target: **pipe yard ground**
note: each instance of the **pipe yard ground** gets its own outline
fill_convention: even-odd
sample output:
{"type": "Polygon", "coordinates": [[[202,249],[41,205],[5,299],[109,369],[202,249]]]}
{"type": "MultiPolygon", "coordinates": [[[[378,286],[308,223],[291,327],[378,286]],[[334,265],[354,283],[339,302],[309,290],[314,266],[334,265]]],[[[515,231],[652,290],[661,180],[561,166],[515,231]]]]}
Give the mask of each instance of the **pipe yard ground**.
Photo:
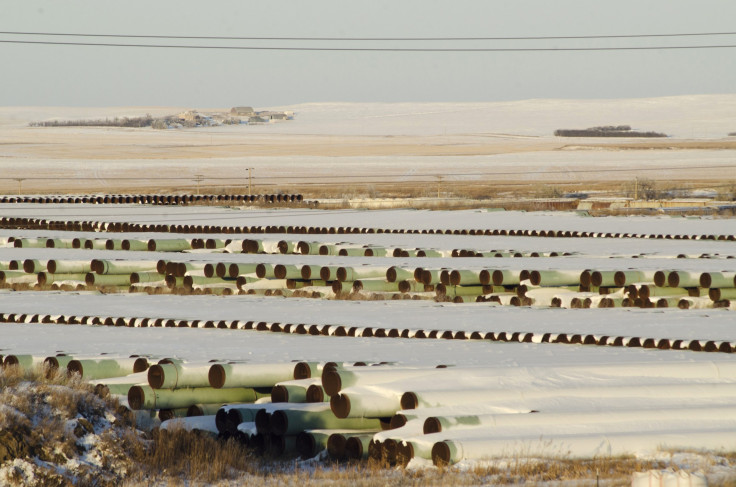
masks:
{"type": "MultiPolygon", "coordinates": [[[[295,119],[283,124],[167,130],[75,127],[28,127],[29,121],[173,113],[178,109],[0,108],[0,194],[33,197],[56,194],[241,194],[300,194],[303,199],[278,204],[230,199],[219,204],[0,202],[0,357],[6,366],[0,377],[8,397],[0,410],[0,426],[16,432],[26,409],[12,374],[36,371],[44,363],[81,373],[82,386],[116,398],[123,409],[86,419],[87,410],[68,420],[66,445],[53,457],[40,446],[10,449],[6,432],[0,435],[0,483],[22,484],[51,472],[68,480],[104,475],[110,486],[124,481],[124,462],[103,460],[104,429],[120,434],[113,416],[135,417],[149,446],[166,438],[150,429],[196,429],[219,439],[207,448],[221,448],[225,437],[236,440],[249,460],[215,478],[182,473],[192,485],[226,485],[230,482],[273,482],[274,468],[286,483],[353,482],[373,476],[376,483],[459,484],[546,482],[629,485],[636,470],[673,468],[689,481],[731,486],[736,478],[736,362],[736,221],[722,210],[689,217],[668,213],[594,217],[595,211],[504,211],[497,208],[443,209],[441,200],[550,197],[569,191],[631,200],[629,183],[652,182],[658,191],[725,200],[736,178],[734,129],[735,95],[608,101],[537,100],[504,104],[313,104],[278,108],[295,112],[295,119]],[[671,135],[663,139],[566,139],[552,136],[554,129],[623,124],[671,135]],[[434,209],[368,209],[313,201],[388,201],[400,197],[436,200],[434,209]]],[[[137,469],[126,485],[174,480],[137,469]]]]}

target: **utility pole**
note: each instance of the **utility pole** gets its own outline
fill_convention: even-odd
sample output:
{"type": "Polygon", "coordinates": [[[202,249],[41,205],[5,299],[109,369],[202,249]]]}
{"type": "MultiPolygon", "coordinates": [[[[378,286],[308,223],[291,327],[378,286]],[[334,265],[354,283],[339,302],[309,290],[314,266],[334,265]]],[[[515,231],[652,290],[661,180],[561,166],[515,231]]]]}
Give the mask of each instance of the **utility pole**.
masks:
{"type": "Polygon", "coordinates": [[[203,179],[203,175],[199,174],[197,174],[195,175],[196,187],[196,194],[199,195],[200,193],[200,183],[203,179]]]}
{"type": "Polygon", "coordinates": [[[638,199],[638,177],[635,177],[635,185],[634,200],[637,201],[638,199]]]}
{"type": "Polygon", "coordinates": [[[18,195],[21,195],[22,193],[22,181],[23,181],[27,178],[14,178],[14,180],[18,181],[18,195]]]}
{"type": "Polygon", "coordinates": [[[249,196],[252,196],[252,171],[255,169],[253,168],[247,168],[248,174],[248,182],[249,192],[249,196]]]}

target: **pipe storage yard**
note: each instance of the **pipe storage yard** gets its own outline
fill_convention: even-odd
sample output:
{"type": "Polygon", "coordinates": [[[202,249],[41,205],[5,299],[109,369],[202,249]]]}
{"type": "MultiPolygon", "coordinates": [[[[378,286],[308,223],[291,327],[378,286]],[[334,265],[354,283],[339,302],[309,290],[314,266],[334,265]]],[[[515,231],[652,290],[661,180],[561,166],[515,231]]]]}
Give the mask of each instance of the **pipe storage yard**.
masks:
{"type": "Polygon", "coordinates": [[[280,208],[255,207],[242,199],[228,200],[228,207],[152,199],[67,200],[35,197],[0,200],[0,356],[3,366],[80,374],[101,395],[113,395],[132,412],[166,428],[174,424],[236,439],[261,454],[282,458],[328,458],[335,461],[378,459],[397,466],[471,465],[488,458],[513,458],[521,454],[582,458],[649,453],[661,450],[736,450],[736,223],[727,219],[658,217],[592,218],[573,213],[533,213],[480,210],[447,212],[406,210],[367,211],[310,209],[296,196],[280,208]]]}

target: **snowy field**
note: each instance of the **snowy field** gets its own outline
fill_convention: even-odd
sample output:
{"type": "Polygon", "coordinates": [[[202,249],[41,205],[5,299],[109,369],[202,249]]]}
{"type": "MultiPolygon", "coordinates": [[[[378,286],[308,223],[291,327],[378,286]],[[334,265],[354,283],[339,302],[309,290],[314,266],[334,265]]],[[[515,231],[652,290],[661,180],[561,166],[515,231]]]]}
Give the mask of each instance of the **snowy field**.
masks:
{"type": "MultiPolygon", "coordinates": [[[[403,366],[430,368],[440,364],[453,365],[444,376],[423,381],[396,381],[371,389],[378,394],[399,394],[418,387],[461,397],[444,414],[483,410],[485,414],[516,413],[538,410],[552,419],[523,426],[483,426],[471,432],[449,434],[467,448],[458,461],[477,461],[483,450],[494,455],[522,448],[539,455],[568,450],[573,457],[626,453],[655,456],[657,448],[735,450],[736,417],[727,412],[736,404],[736,368],[732,354],[622,347],[478,340],[316,336],[228,329],[138,328],[3,322],[0,326],[0,353],[48,356],[60,351],[76,354],[144,354],[155,358],[174,357],[197,363],[215,359],[264,363],[345,361],[394,362],[403,366]],[[561,415],[584,414],[576,426],[556,426],[561,415]],[[497,391],[497,400],[485,398],[478,407],[476,387],[497,391]],[[618,421],[600,419],[616,410],[618,421]]],[[[165,318],[183,320],[228,320],[442,331],[573,334],[680,339],[736,343],[736,320],[733,309],[567,309],[533,306],[496,306],[489,303],[459,304],[427,300],[357,301],[250,296],[188,296],[68,291],[0,291],[0,312],[22,314],[165,318]]],[[[736,243],[732,241],[619,238],[556,238],[382,233],[339,235],[268,235],[268,239],[307,239],[315,241],[442,249],[504,249],[571,252],[567,257],[485,258],[406,258],[247,254],[146,252],[0,247],[0,261],[32,259],[88,260],[94,258],[291,264],[477,268],[491,266],[498,269],[615,269],[684,270],[693,272],[736,271],[736,243]]],[[[735,220],[706,218],[632,217],[588,218],[569,213],[532,213],[477,210],[452,212],[396,210],[384,211],[261,210],[250,208],[184,208],[88,205],[2,205],[1,215],[45,218],[51,220],[117,221],[178,224],[348,226],[393,229],[522,229],[690,235],[736,235],[735,220]]],[[[422,439],[415,428],[393,435],[415,446],[414,466],[432,465],[425,451],[444,436],[422,439]]],[[[72,237],[66,232],[3,229],[0,238],[72,237]]],[[[161,234],[106,234],[74,233],[89,238],[162,238],[161,234]]],[[[185,237],[230,238],[234,235],[189,234],[185,237]]],[[[384,431],[382,441],[393,436],[384,431]]]]}
{"type": "Polygon", "coordinates": [[[635,177],[681,181],[702,180],[721,181],[733,172],[734,138],[727,135],[736,130],[736,95],[714,95],[622,100],[531,100],[501,103],[388,104],[312,103],[273,109],[295,111],[295,120],[256,126],[237,125],[176,130],[130,129],[99,127],[28,127],[29,122],[51,120],[99,119],[129,116],[179,114],[184,107],[71,108],[67,107],[0,107],[0,191],[17,192],[16,178],[24,178],[21,189],[32,191],[114,192],[114,188],[142,189],[194,189],[196,174],[206,178],[205,186],[246,188],[250,167],[258,193],[272,192],[284,185],[349,182],[355,184],[436,183],[439,175],[449,182],[520,181],[531,184],[607,181],[631,181],[635,177]],[[669,137],[662,139],[601,139],[554,137],[555,129],[629,124],[634,130],[665,132],[669,137]],[[145,167],[158,182],[140,180],[140,167],[145,167]]]}

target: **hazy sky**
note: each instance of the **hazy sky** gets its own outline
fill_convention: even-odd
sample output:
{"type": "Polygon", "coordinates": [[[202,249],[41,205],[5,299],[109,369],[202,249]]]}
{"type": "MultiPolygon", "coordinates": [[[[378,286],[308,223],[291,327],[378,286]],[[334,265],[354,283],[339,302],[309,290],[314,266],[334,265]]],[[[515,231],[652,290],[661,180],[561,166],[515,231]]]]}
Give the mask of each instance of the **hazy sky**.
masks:
{"type": "MultiPolygon", "coordinates": [[[[240,104],[261,107],[325,101],[374,102],[447,102],[498,101],[537,98],[617,98],[719,93],[733,93],[736,88],[736,48],[650,51],[417,53],[395,52],[312,52],[175,49],[0,44],[0,105],[147,106],[227,107],[240,104]]],[[[294,1],[90,0],[0,0],[0,31],[187,36],[354,37],[467,37],[570,36],[720,32],[736,31],[736,0],[445,0],[332,0],[294,1]]],[[[0,34],[0,40],[35,40],[248,46],[415,47],[590,47],[736,44],[736,36],[629,39],[468,42],[385,42],[229,41],[62,38],[0,34]]]]}

